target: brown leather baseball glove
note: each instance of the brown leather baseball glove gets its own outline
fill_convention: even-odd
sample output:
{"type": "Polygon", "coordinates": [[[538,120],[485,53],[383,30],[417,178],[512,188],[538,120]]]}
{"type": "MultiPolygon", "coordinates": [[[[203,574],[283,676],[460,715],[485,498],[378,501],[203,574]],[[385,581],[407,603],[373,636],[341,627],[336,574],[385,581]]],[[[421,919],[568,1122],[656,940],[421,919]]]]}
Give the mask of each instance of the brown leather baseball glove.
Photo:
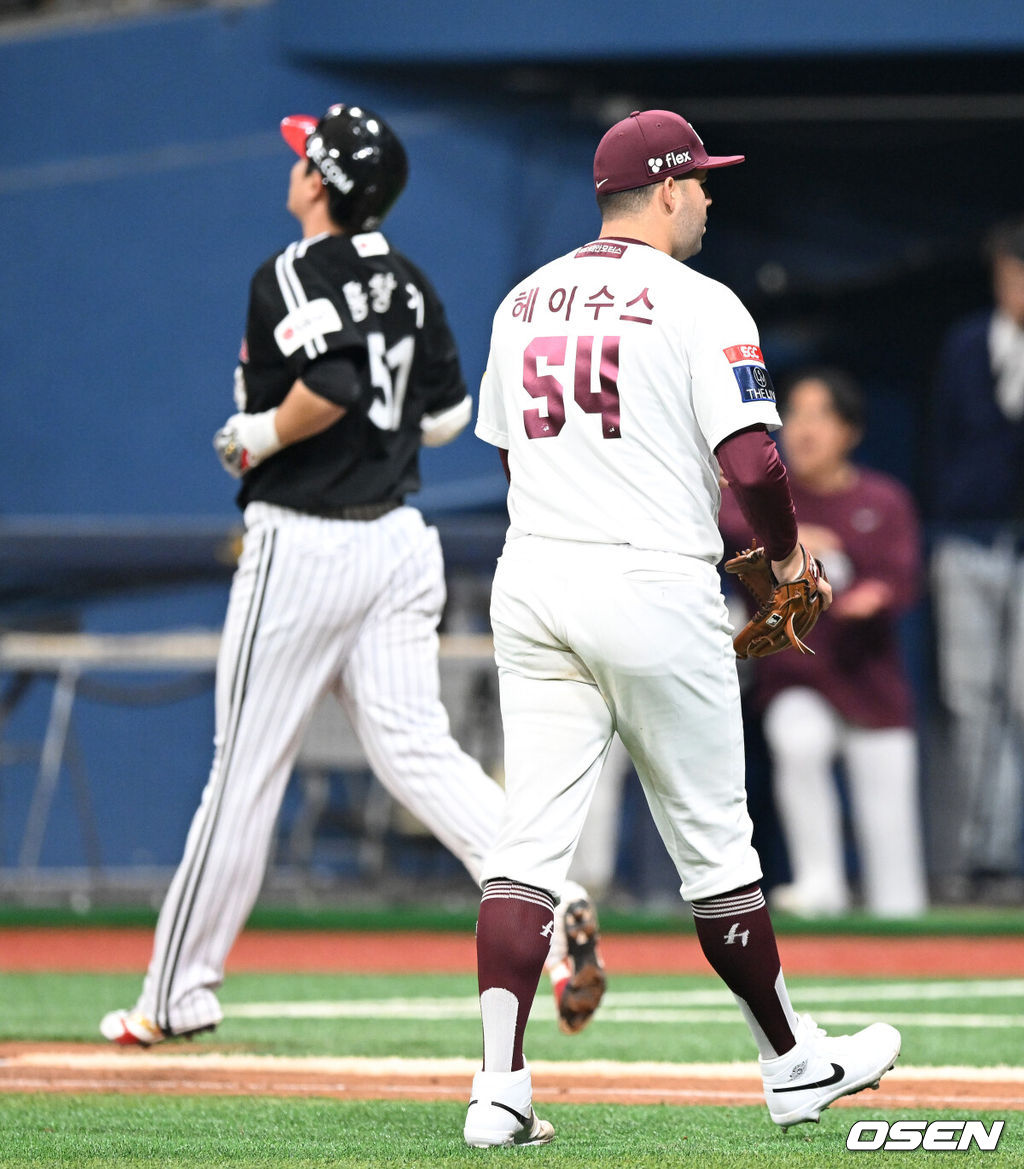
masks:
{"type": "Polygon", "coordinates": [[[791,646],[801,653],[814,653],[802,640],[814,627],[823,609],[823,600],[817,584],[820,579],[828,580],[820,561],[810,556],[801,544],[803,555],[803,571],[794,581],[779,584],[763,547],[751,548],[733,557],[724,564],[725,571],[738,577],[753,595],[760,607],[744,628],[733,638],[737,658],[766,657],[791,646]]]}

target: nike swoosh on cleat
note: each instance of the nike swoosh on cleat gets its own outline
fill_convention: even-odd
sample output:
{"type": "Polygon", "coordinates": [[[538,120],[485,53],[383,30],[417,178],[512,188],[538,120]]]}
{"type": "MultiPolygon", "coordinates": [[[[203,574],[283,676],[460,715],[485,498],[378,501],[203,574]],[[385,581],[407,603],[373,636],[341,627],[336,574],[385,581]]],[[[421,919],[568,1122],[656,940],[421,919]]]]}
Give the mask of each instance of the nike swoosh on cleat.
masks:
{"type": "Polygon", "coordinates": [[[490,1102],[492,1106],[502,1109],[511,1114],[514,1118],[518,1120],[523,1127],[530,1128],[533,1123],[532,1109],[530,1117],[525,1116],[510,1106],[499,1101],[494,1100],[490,1102]]]}
{"type": "Polygon", "coordinates": [[[778,1088],[773,1088],[772,1091],[776,1093],[810,1090],[824,1087],[832,1085],[840,1081],[846,1073],[843,1067],[833,1062],[832,1064],[833,1074],[831,1077],[808,1084],[801,1084],[778,1088]]]}

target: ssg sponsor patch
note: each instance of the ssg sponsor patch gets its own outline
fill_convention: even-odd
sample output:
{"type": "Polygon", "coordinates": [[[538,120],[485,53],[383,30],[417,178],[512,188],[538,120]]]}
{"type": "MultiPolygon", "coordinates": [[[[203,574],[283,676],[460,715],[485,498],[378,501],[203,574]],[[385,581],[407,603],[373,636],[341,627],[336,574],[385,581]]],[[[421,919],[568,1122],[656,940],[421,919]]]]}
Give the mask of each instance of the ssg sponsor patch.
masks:
{"type": "Polygon", "coordinates": [[[739,387],[742,400],[746,402],[775,402],[775,391],[769,374],[765,366],[762,353],[758,346],[748,344],[728,347],[723,351],[731,367],[739,387]]]}

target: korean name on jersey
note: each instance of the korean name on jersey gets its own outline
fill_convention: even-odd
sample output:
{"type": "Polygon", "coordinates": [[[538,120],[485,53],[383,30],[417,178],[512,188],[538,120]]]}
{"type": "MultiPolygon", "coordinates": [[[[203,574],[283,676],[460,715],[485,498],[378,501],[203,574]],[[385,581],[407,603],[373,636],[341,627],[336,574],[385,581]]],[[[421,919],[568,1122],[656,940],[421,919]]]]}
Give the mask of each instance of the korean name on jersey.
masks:
{"type": "Polygon", "coordinates": [[[645,244],[601,239],[556,259],[533,273],[510,292],[495,313],[487,369],[482,382],[476,433],[481,439],[508,450],[512,479],[509,495],[510,535],[525,534],[662,549],[718,562],[723,546],[715,523],[720,497],[714,447],[732,433],[759,422],[773,431],[781,425],[753,319],[732,290],[645,244]]]}

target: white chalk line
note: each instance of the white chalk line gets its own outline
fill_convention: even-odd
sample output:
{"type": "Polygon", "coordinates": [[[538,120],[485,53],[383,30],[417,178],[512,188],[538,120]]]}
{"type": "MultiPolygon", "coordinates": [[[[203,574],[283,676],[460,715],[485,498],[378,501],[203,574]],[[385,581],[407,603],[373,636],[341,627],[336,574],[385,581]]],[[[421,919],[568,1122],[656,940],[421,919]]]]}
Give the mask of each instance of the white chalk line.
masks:
{"type": "MultiPolygon", "coordinates": [[[[364,1019],[423,1021],[445,1021],[478,1020],[480,1007],[476,1001],[431,1002],[426,1000],[405,1000],[399,1002],[383,1001],[354,1004],[347,1002],[271,1003],[238,1004],[224,1010],[225,1017],[269,1020],[278,1019],[364,1019]]],[[[626,1009],[602,1006],[600,1016],[602,1024],[741,1024],[742,1020],[735,1008],[722,1010],[694,1009],[626,1009]]],[[[897,1026],[921,1026],[933,1028],[983,1029],[1005,1029],[1024,1028],[1024,1015],[904,1012],[885,1011],[885,1021],[897,1026]]],[[[835,1025],[865,1026],[878,1020],[878,1012],[830,1010],[817,1021],[835,1025]]]]}
{"type": "MultiPolygon", "coordinates": [[[[477,1020],[480,1014],[476,997],[462,996],[285,1002],[260,1002],[225,1004],[225,1017],[244,1019],[374,1019],[428,1021],[477,1020]]],[[[836,984],[800,987],[793,992],[799,1006],[861,1002],[956,1002],[962,1007],[973,1000],[1010,999],[1024,996],[1024,980],[977,980],[967,981],[836,984]]],[[[722,988],[697,990],[608,992],[600,1010],[602,1024],[670,1024],[711,1023],[732,1024],[740,1022],[730,993],[722,988]]],[[[969,1012],[959,1009],[945,1012],[885,1012],[886,1020],[897,1026],[970,1029],[1001,1029],[1024,1028],[1024,1014],[969,1012]]],[[[823,1017],[832,1024],[864,1026],[877,1018],[877,1012],[851,1011],[831,1008],[823,1017]]],[[[535,1017],[553,1017],[554,1007],[548,995],[540,994],[534,1010],[535,1017]]]]}

